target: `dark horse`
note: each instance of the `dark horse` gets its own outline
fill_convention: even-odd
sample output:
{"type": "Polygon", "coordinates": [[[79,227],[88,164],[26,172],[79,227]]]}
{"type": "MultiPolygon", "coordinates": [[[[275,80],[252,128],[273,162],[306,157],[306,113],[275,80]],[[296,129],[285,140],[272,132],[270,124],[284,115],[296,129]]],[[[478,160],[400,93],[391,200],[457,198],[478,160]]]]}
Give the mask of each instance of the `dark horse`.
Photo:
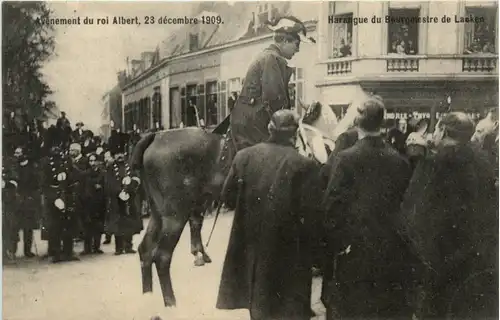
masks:
{"type": "Polygon", "coordinates": [[[170,268],[173,252],[187,222],[189,221],[191,237],[191,252],[195,257],[195,266],[201,266],[212,261],[203,247],[201,236],[201,230],[203,222],[203,214],[205,210],[219,192],[224,179],[223,173],[218,171],[218,161],[222,147],[222,136],[193,127],[148,134],[141,139],[137,144],[130,160],[132,169],[140,170],[144,188],[150,202],[151,216],[145,235],[138,249],[141,262],[143,286],[143,293],[152,292],[152,264],[155,263],[161,286],[165,306],[175,306],[176,302],[171,283],[170,268]]]}
{"type": "MultiPolygon", "coordinates": [[[[141,264],[143,293],[152,292],[152,265],[155,264],[160,282],[165,306],[175,306],[176,302],[171,283],[170,267],[174,250],[187,222],[189,222],[191,237],[191,252],[195,257],[195,266],[201,266],[212,261],[202,245],[201,234],[204,212],[210,209],[220,193],[228,167],[221,163],[224,140],[222,135],[208,132],[196,127],[185,128],[146,134],[135,146],[130,161],[131,168],[140,172],[143,187],[150,204],[151,218],[142,241],[138,248],[141,264]]],[[[317,142],[321,129],[315,133],[301,135],[302,139],[298,139],[298,149],[303,151],[304,155],[318,158],[318,154],[322,154],[326,161],[325,145],[317,142]]],[[[322,108],[321,104],[314,104],[301,122],[312,128],[321,128],[321,124],[333,114],[330,108],[322,108]]]]}

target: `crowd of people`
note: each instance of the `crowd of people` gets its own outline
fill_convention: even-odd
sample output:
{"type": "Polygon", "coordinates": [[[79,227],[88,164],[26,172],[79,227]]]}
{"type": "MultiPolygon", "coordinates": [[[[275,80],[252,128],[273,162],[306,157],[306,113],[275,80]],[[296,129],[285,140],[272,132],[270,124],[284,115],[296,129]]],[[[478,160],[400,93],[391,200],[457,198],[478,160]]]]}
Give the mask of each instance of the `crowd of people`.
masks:
{"type": "Polygon", "coordinates": [[[143,229],[140,179],[137,173],[128,166],[127,158],[133,146],[141,137],[138,132],[126,134],[113,129],[107,143],[90,130],[85,130],[82,122],[76,123],[76,129],[72,129],[69,121],[63,111],[56,124],[43,131],[32,130],[28,124],[24,130],[12,131],[5,139],[10,141],[4,145],[3,152],[2,183],[3,206],[3,261],[7,263],[14,261],[20,238],[21,231],[25,258],[35,258],[33,235],[34,230],[40,229],[42,240],[48,241],[48,251],[44,256],[55,262],[80,260],[74,250],[74,242],[83,241],[83,250],[80,255],[102,254],[101,243],[109,244],[114,234],[115,240],[115,254],[135,253],[132,247],[132,237],[143,229]],[[105,241],[101,239],[103,234],[107,235],[105,241]]]}
{"type": "Polygon", "coordinates": [[[448,112],[440,118],[431,137],[426,133],[427,127],[423,126],[405,137],[405,147],[399,148],[390,133],[386,138],[381,133],[384,120],[384,104],[381,98],[372,96],[361,104],[351,128],[339,136],[326,164],[322,165],[299,155],[294,149],[299,122],[293,111],[281,110],[274,113],[268,126],[270,139],[237,152],[223,189],[223,199],[228,206],[236,210],[229,244],[224,264],[217,303],[219,309],[249,309],[251,319],[309,319],[315,314],[311,312],[311,266],[317,266],[323,274],[322,300],[327,310],[326,319],[403,319],[418,318],[489,319],[498,316],[498,116],[495,108],[477,126],[467,114],[459,112],[448,112]]]}

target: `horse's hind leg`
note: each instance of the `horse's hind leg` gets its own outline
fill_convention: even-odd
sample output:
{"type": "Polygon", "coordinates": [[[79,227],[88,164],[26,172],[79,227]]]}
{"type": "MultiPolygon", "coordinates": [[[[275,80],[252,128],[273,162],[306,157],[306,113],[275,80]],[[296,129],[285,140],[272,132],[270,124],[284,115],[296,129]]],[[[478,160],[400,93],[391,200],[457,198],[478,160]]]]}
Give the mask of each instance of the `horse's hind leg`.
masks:
{"type": "Polygon", "coordinates": [[[194,266],[202,266],[206,263],[211,263],[212,261],[206,252],[203,246],[201,236],[201,231],[203,224],[204,216],[203,218],[203,213],[201,210],[193,211],[189,218],[190,231],[191,241],[191,252],[195,257],[194,266]]]}
{"type": "Polygon", "coordinates": [[[162,217],[162,228],[160,234],[160,239],[157,251],[155,255],[155,263],[162,291],[165,307],[176,306],[176,301],[172,286],[170,270],[173,252],[179,240],[187,220],[180,217],[180,213],[178,216],[174,215],[166,217],[162,217]]]}
{"type": "Polygon", "coordinates": [[[152,266],[157,245],[158,238],[161,228],[161,222],[153,215],[151,219],[148,224],[144,237],[138,248],[139,255],[141,263],[142,284],[143,288],[143,293],[151,292],[153,291],[152,270],[152,266]]]}

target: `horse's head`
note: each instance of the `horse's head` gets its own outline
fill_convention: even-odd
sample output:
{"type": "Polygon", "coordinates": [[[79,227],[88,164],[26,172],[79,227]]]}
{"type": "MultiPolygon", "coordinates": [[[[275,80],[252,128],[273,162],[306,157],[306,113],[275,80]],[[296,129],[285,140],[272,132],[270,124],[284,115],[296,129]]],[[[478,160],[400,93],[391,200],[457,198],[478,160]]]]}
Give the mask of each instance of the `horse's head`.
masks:
{"type": "Polygon", "coordinates": [[[383,99],[379,96],[367,93],[360,88],[350,103],[344,116],[338,123],[334,131],[334,141],[343,133],[347,131],[356,126],[356,122],[358,118],[360,110],[362,110],[364,105],[368,100],[375,99],[380,101],[383,99]]]}
{"type": "Polygon", "coordinates": [[[300,121],[296,146],[300,154],[310,158],[312,158],[321,163],[325,163],[329,157],[325,145],[329,146],[331,150],[333,143],[333,131],[337,124],[337,119],[331,108],[327,107],[326,108],[319,102],[313,102],[307,109],[300,121]]]}
{"type": "Polygon", "coordinates": [[[424,118],[417,123],[415,127],[416,131],[410,133],[406,141],[406,153],[409,158],[416,157],[424,156],[426,153],[429,146],[430,141],[428,139],[427,131],[428,127],[428,123],[424,118]]]}
{"type": "Polygon", "coordinates": [[[496,134],[498,137],[498,116],[496,108],[489,111],[487,116],[478,122],[476,126],[475,131],[471,139],[471,142],[481,145],[483,145],[486,137],[496,134]]]}
{"type": "Polygon", "coordinates": [[[303,118],[299,130],[299,138],[297,142],[297,147],[300,153],[304,155],[315,159],[321,163],[326,163],[328,156],[327,149],[334,150],[336,140],[338,136],[355,126],[361,107],[368,99],[381,99],[380,97],[371,95],[366,93],[361,89],[349,106],[346,113],[342,119],[338,121],[332,109],[328,107],[324,107],[321,103],[317,102],[311,104],[303,118]]]}

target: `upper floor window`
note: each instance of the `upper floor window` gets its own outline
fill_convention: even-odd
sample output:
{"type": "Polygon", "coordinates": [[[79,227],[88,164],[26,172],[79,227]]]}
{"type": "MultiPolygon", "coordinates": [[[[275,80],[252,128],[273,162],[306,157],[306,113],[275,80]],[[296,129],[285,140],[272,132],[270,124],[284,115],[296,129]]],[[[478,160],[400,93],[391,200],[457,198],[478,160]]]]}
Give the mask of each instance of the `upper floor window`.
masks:
{"type": "Polygon", "coordinates": [[[199,49],[199,39],[198,34],[189,34],[189,49],[190,51],[194,51],[199,49]]]}
{"type": "Polygon", "coordinates": [[[266,3],[262,3],[257,5],[257,10],[255,27],[259,28],[260,27],[264,26],[264,24],[268,21],[273,21],[278,15],[278,9],[271,4],[266,3]]]}
{"type": "Polygon", "coordinates": [[[465,30],[464,47],[464,54],[493,54],[497,52],[497,7],[466,7],[466,16],[469,20],[472,16],[473,23],[464,23],[465,30]]]}
{"type": "Polygon", "coordinates": [[[353,21],[353,13],[347,13],[349,14],[333,15],[329,16],[329,21],[332,26],[332,49],[331,58],[347,57],[352,55],[352,43],[353,21]]]}
{"type": "Polygon", "coordinates": [[[418,49],[419,29],[418,18],[420,14],[420,9],[389,9],[390,24],[388,22],[388,54],[396,54],[411,55],[418,54],[418,49]]]}

